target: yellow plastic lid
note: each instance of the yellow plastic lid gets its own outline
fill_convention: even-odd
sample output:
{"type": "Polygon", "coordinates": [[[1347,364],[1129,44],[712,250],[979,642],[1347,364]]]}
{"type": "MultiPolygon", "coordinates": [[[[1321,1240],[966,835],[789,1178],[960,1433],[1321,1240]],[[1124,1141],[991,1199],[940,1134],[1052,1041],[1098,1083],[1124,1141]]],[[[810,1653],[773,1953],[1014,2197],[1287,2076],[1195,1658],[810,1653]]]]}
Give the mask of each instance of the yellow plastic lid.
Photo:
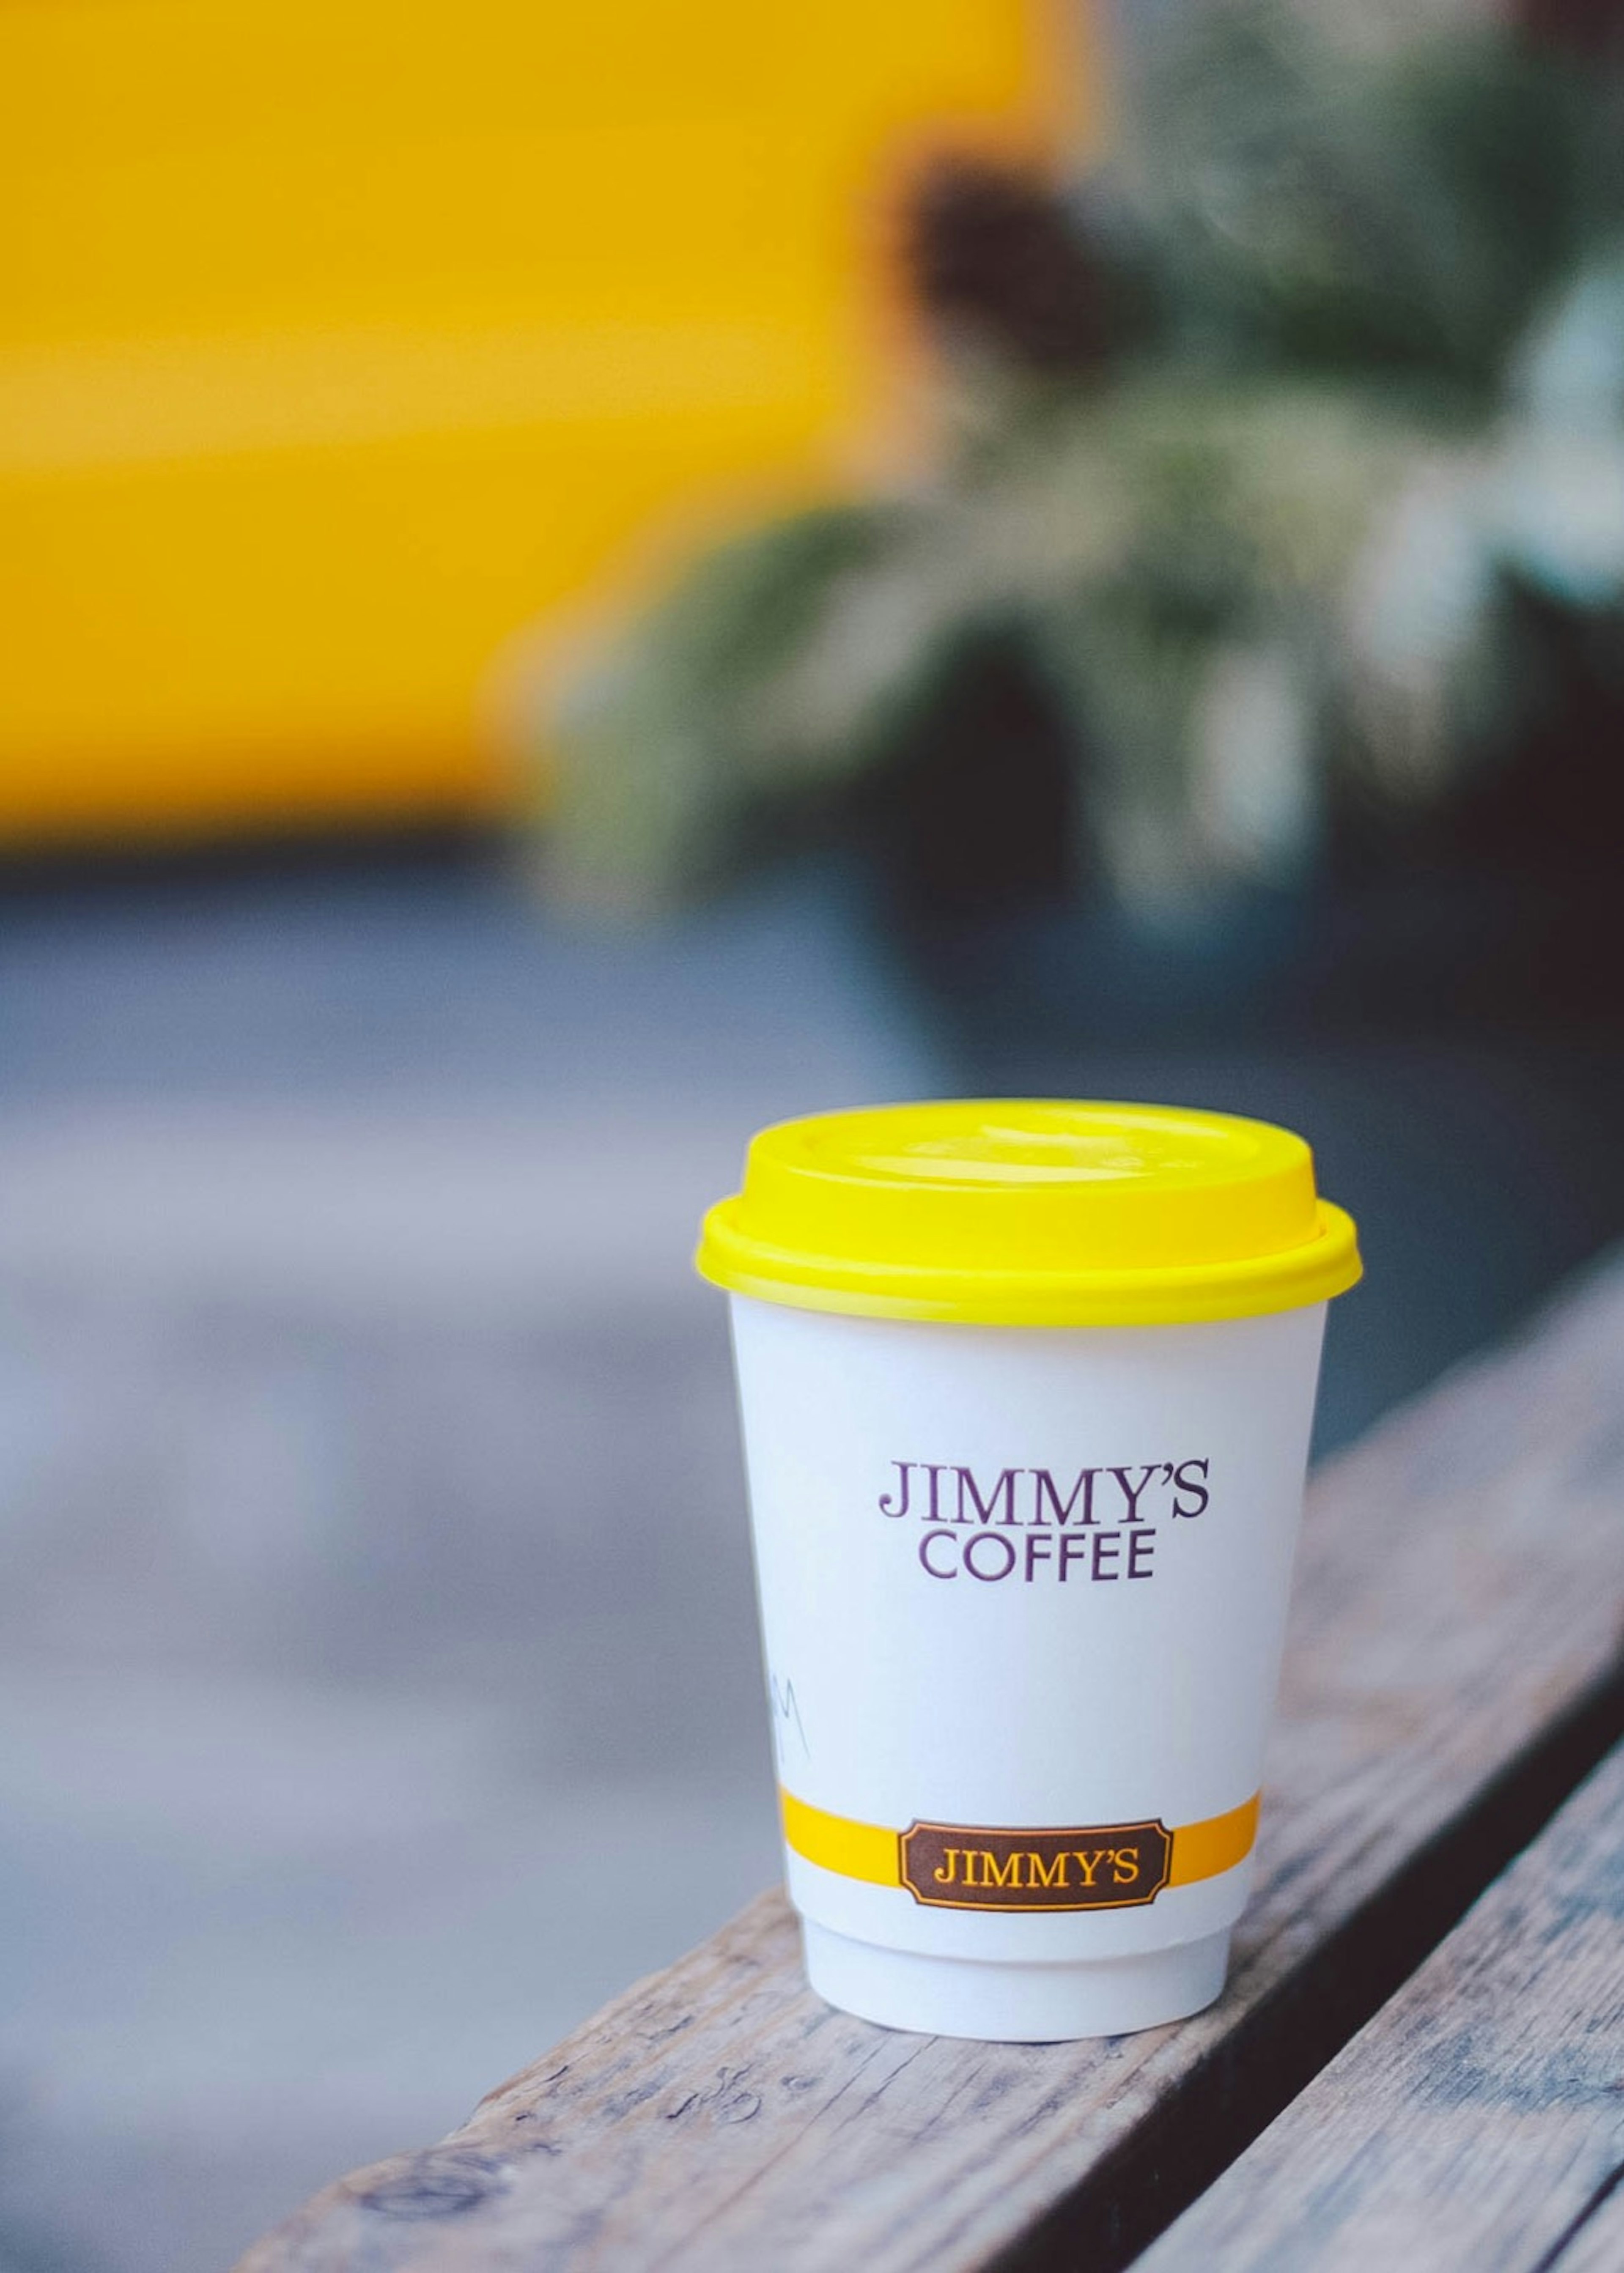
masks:
{"type": "Polygon", "coordinates": [[[1214,1113],[1149,1105],[1047,1100],[959,1100],[867,1108],[797,1119],[764,1129],[749,1144],[743,1190],[708,1212],[695,1262],[702,1275],[733,1292],[792,1306],[863,1316],[1005,1325],[1153,1324],[1232,1318],[1311,1304],[1344,1292],[1362,1274],[1353,1222],[1317,1195],[1311,1149],[1298,1136],[1268,1123],[1214,1113]]]}

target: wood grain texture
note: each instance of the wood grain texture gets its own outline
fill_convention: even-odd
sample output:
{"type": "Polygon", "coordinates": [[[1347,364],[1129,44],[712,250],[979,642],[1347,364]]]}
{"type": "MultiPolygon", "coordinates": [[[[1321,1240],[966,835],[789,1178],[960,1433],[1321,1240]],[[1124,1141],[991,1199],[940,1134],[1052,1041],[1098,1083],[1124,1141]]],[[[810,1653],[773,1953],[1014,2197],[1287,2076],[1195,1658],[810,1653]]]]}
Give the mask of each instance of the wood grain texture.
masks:
{"type": "Polygon", "coordinates": [[[1401,1984],[1624,1729],[1619,1653],[1624,1597],[1624,1264],[1614,1261],[1510,1349],[1446,1383],[1320,1474],[1312,1488],[1260,1841],[1259,1879],[1225,1998],[1195,2021],[1130,2037],[1032,2048],[889,2034],[830,2011],[801,1985],[793,1925],[780,1896],[766,1895],[704,1947],[628,1992],[533,2067],[498,2089],[448,2142],[339,2180],[247,2254],[242,2273],[570,2273],[864,2268],[864,2273],[1124,2266],[1215,2178],[1401,1984]]]}
{"type": "Polygon", "coordinates": [[[1534,2273],[1617,2273],[1624,2264],[1624,2161],[1620,2161],[1599,2185],[1575,2220],[1534,2269],[1534,2273]]]}
{"type": "Polygon", "coordinates": [[[1380,2263],[1416,2273],[1568,2273],[1581,2239],[1602,2212],[1598,2196],[1624,2161],[1624,1750],[1612,1756],[1402,1988],[1222,2177],[1140,2260],[1135,2273],[1353,2273],[1380,2263]]]}

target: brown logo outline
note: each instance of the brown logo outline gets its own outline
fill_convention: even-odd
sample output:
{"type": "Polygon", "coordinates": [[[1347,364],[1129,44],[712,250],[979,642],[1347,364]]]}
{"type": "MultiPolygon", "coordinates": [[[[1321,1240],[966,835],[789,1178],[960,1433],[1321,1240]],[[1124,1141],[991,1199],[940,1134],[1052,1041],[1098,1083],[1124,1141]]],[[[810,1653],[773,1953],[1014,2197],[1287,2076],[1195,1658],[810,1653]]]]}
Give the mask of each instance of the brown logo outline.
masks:
{"type": "MultiPolygon", "coordinates": [[[[1000,1914],[1078,1912],[1147,1906],[1170,1881],[1175,1834],[1158,1818],[1102,1826],[1017,1827],[953,1825],[916,1819],[898,1838],[899,1881],[920,1906],[1000,1914]],[[1047,1892],[1051,1883],[999,1882],[1005,1899],[981,1902],[935,1890],[925,1891],[913,1875],[917,1859],[922,1877],[929,1864],[953,1851],[989,1857],[996,1842],[1006,1850],[994,1858],[1004,1864],[1038,1853],[1041,1842],[1049,1842],[1054,1851],[1041,1858],[1048,1864],[1077,1853],[1079,1847],[1114,1841],[1127,1843],[1147,1841],[1159,1855],[1158,1869],[1129,1894],[1089,1886],[1074,1888],[1083,1899],[1051,1900],[1021,1898],[1047,1892]]],[[[973,1890],[985,1883],[971,1880],[973,1890]]]]}

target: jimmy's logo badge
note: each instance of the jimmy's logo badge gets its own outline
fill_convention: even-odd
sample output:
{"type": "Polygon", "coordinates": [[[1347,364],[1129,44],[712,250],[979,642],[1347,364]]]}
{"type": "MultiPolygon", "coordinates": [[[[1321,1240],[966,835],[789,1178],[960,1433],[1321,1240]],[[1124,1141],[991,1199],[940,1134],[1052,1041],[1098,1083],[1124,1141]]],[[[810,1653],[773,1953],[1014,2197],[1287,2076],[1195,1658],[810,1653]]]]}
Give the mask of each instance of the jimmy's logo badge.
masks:
{"type": "Polygon", "coordinates": [[[1008,1830],[915,1822],[899,1837],[901,1881],[921,1904],[982,1910],[1077,1910],[1148,1904],[1169,1880],[1173,1834],[1158,1820],[1088,1827],[1008,1830]]]}

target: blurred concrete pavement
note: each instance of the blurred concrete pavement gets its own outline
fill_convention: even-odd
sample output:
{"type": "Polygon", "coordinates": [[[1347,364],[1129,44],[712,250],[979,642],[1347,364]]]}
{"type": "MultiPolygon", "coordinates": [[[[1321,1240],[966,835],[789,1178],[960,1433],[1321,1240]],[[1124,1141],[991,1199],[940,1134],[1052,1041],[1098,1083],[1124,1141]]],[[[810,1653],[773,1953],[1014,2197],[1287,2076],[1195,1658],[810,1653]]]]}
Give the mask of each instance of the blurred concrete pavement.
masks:
{"type": "Polygon", "coordinates": [[[598,941],[563,933],[487,875],[381,874],[22,898],[0,920],[0,2273],[207,2273],[329,2175],[456,2122],[478,2095],[613,1992],[702,1937],[776,1872],[775,1836],[722,1309],[688,1268],[699,1208],[733,1185],[748,1129],[781,1113],[939,1086],[924,1049],[816,882],[652,936],[598,941]]]}

